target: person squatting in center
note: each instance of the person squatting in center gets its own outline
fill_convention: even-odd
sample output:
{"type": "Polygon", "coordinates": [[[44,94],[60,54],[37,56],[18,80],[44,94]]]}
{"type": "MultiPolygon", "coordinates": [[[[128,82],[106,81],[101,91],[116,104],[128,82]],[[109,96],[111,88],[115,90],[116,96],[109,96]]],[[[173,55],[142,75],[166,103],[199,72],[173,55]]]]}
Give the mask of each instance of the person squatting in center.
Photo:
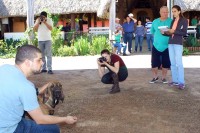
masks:
{"type": "Polygon", "coordinates": [[[111,53],[110,52],[109,50],[105,49],[101,51],[101,57],[97,59],[98,69],[99,75],[101,79],[101,82],[105,84],[113,84],[113,85],[109,93],[112,94],[119,92],[120,92],[119,83],[120,82],[125,80],[128,76],[128,71],[126,66],[124,62],[121,58],[121,57],[115,54],[111,53]],[[105,72],[105,68],[106,68],[110,71],[107,73],[105,72]]]}

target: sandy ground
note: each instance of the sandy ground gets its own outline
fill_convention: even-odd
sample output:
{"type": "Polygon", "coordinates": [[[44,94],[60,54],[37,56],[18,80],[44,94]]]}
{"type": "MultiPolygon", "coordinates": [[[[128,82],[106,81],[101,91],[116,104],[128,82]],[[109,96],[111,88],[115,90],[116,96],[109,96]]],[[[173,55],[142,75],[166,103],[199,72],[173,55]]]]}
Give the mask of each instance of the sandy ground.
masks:
{"type": "MultiPolygon", "coordinates": [[[[36,86],[40,86],[48,82],[57,80],[61,82],[63,86],[65,97],[64,103],[59,104],[55,113],[55,115],[63,116],[70,115],[75,115],[79,118],[77,124],[72,126],[60,125],[62,133],[199,133],[200,131],[200,86],[200,56],[187,56],[183,59],[185,70],[186,89],[181,91],[174,87],[170,87],[167,85],[160,82],[155,84],[149,84],[148,81],[152,79],[150,64],[150,54],[142,54],[138,53],[131,56],[122,57],[127,65],[128,66],[129,76],[126,81],[120,83],[121,92],[113,95],[107,94],[112,85],[106,85],[101,83],[97,72],[96,59],[99,56],[66,57],[62,58],[58,57],[53,57],[53,64],[54,74],[50,75],[45,73],[32,76],[30,79],[36,86]]],[[[0,59],[0,65],[5,63],[14,64],[14,59],[0,59]]],[[[169,81],[171,76],[169,71],[168,76],[169,81]]]]}
{"type": "MultiPolygon", "coordinates": [[[[200,86],[199,77],[200,69],[185,69],[186,76],[185,77],[187,85],[185,90],[179,90],[174,87],[170,87],[167,85],[162,83],[150,84],[148,82],[151,78],[151,72],[149,68],[142,69],[129,69],[129,76],[126,81],[120,83],[121,92],[113,95],[107,94],[112,85],[105,85],[101,83],[97,74],[97,70],[71,70],[53,71],[56,73],[52,75],[44,74],[34,75],[30,80],[34,82],[38,86],[52,80],[58,80],[62,83],[65,95],[65,101],[57,107],[55,115],[63,116],[70,115],[76,115],[79,119],[77,125],[71,126],[61,125],[61,132],[64,133],[196,133],[200,132],[199,122],[200,124],[200,103],[200,91],[199,84],[200,86]]],[[[171,77],[169,73],[167,77],[171,77]]]]}

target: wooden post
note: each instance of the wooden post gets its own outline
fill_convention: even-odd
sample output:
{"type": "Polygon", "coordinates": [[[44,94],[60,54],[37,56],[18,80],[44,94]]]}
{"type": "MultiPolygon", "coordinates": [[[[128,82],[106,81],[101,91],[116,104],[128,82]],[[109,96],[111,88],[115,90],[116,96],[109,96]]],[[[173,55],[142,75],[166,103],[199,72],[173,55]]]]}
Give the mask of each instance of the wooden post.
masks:
{"type": "Polygon", "coordinates": [[[79,22],[80,30],[82,33],[83,29],[83,13],[79,14],[79,20],[82,20],[80,21],[79,22]]]}
{"type": "Polygon", "coordinates": [[[9,25],[8,23],[8,28],[9,32],[13,32],[13,22],[14,24],[13,19],[14,21],[13,17],[9,17],[8,19],[9,25]]]}
{"type": "Polygon", "coordinates": [[[75,30],[75,14],[71,14],[71,30],[75,30]]]}
{"type": "Polygon", "coordinates": [[[95,13],[94,13],[94,27],[97,27],[97,20],[96,22],[97,18],[97,14],[95,13]]]}
{"type": "Polygon", "coordinates": [[[102,19],[102,27],[105,27],[105,19],[102,19]]]}
{"type": "Polygon", "coordinates": [[[88,16],[88,27],[91,27],[91,13],[89,13],[88,16]]]}

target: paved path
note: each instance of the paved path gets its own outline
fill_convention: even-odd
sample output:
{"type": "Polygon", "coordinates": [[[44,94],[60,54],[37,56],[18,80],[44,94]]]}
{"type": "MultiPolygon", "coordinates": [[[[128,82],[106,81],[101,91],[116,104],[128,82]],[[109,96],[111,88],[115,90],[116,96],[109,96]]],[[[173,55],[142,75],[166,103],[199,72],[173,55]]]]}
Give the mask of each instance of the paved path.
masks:
{"type": "MultiPolygon", "coordinates": [[[[86,56],[68,57],[53,57],[53,70],[69,70],[86,69],[97,69],[97,66],[96,61],[98,57],[100,57],[100,55],[98,56],[86,56]]],[[[151,57],[151,56],[152,55],[148,54],[143,55],[138,53],[137,54],[133,54],[130,56],[121,56],[125,62],[128,68],[150,68],[151,66],[151,61],[150,63],[151,57]]],[[[200,56],[194,55],[192,56],[184,56],[183,59],[184,68],[200,68],[200,56]]],[[[0,59],[0,65],[8,63],[9,64],[14,64],[14,60],[13,58],[11,59],[0,59]]]]}
{"type": "MultiPolygon", "coordinates": [[[[85,56],[67,57],[53,57],[53,70],[68,70],[87,69],[97,69],[97,66],[96,61],[99,56],[100,58],[100,55],[96,56],[85,56]]],[[[131,56],[121,56],[123,59],[128,68],[150,68],[151,66],[151,53],[146,49],[148,49],[147,47],[146,40],[144,40],[143,43],[143,50],[142,54],[141,52],[131,54],[131,56]]],[[[200,55],[193,55],[189,56],[184,56],[183,59],[184,68],[200,68],[200,55]]],[[[14,64],[14,59],[0,59],[0,65],[5,63],[14,64]]],[[[134,40],[133,42],[133,49],[134,47],[134,40]]]]}

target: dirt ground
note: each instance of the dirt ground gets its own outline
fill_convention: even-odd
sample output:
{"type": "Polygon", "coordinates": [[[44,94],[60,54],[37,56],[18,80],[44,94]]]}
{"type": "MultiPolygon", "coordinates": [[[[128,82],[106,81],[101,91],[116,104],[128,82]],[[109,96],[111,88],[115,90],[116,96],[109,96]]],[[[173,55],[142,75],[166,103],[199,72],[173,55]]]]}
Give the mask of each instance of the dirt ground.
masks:
{"type": "MultiPolygon", "coordinates": [[[[120,83],[121,92],[117,94],[107,94],[112,85],[106,85],[101,83],[96,70],[77,70],[69,71],[71,70],[55,71],[54,75],[43,74],[33,75],[30,79],[36,86],[40,86],[50,81],[58,80],[62,83],[65,96],[65,101],[57,107],[55,114],[60,116],[75,115],[79,118],[77,124],[72,126],[60,125],[61,129],[61,133],[200,133],[200,127],[199,125],[200,121],[200,75],[199,77],[200,69],[191,68],[185,69],[186,89],[184,90],[179,90],[174,87],[170,87],[166,84],[159,83],[153,84],[149,84],[148,82],[151,78],[151,70],[147,68],[145,69],[129,69],[129,76],[126,81],[120,83]]],[[[169,73],[167,77],[172,77],[169,73]]]]}

